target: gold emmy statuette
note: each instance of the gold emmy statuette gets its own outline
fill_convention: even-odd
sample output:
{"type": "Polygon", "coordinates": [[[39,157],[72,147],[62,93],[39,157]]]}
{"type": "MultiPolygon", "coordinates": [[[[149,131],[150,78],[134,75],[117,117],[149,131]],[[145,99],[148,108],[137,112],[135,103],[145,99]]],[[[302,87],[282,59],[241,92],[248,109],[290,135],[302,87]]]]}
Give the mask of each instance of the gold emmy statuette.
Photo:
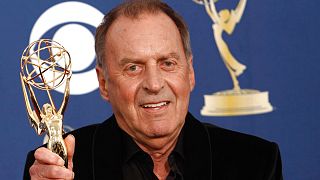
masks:
{"type": "Polygon", "coordinates": [[[243,14],[247,0],[240,0],[235,10],[224,9],[218,12],[215,3],[219,0],[195,0],[193,1],[204,6],[207,13],[211,18],[213,22],[212,28],[216,44],[224,63],[230,74],[233,84],[233,89],[223,91],[204,96],[205,104],[201,112],[202,115],[211,116],[231,116],[244,115],[257,114],[271,112],[273,109],[269,101],[268,92],[261,92],[257,90],[249,89],[241,89],[237,77],[241,75],[246,68],[245,64],[242,64],[233,56],[228,47],[228,46],[222,37],[223,32],[225,32],[229,35],[233,35],[232,34],[236,25],[240,20],[243,14]]]}
{"type": "Polygon", "coordinates": [[[30,124],[34,128],[38,135],[40,135],[45,132],[48,134],[49,140],[48,138],[47,148],[61,157],[65,161],[65,165],[67,168],[67,150],[62,136],[64,132],[62,123],[63,119],[63,115],[69,98],[69,85],[72,72],[71,71],[71,59],[69,54],[65,49],[65,48],[55,41],[47,39],[41,39],[30,44],[24,51],[21,58],[21,70],[20,75],[23,93],[28,116],[30,124]],[[59,110],[56,106],[53,100],[51,91],[62,85],[65,85],[64,95],[59,110]],[[44,94],[48,102],[43,104],[41,109],[35,94],[36,91],[32,88],[34,88],[40,93],[45,92],[44,94]]]}

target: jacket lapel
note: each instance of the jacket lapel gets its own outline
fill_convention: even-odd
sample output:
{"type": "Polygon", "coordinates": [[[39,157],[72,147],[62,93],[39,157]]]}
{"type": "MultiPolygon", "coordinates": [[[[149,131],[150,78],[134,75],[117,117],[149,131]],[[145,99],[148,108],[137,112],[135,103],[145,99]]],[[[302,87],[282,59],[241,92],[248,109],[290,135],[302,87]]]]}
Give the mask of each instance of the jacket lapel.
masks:
{"type": "Polygon", "coordinates": [[[208,133],[206,129],[202,123],[197,120],[189,113],[188,113],[185,124],[184,129],[184,145],[185,161],[186,159],[185,166],[185,179],[190,179],[208,180],[212,179],[212,158],[210,138],[208,133]]]}
{"type": "Polygon", "coordinates": [[[107,179],[111,177],[114,179],[122,179],[122,169],[121,165],[122,159],[122,153],[121,146],[122,148],[121,132],[117,124],[114,116],[113,116],[103,123],[97,128],[94,136],[93,153],[93,165],[94,175],[93,179],[107,179]]]}

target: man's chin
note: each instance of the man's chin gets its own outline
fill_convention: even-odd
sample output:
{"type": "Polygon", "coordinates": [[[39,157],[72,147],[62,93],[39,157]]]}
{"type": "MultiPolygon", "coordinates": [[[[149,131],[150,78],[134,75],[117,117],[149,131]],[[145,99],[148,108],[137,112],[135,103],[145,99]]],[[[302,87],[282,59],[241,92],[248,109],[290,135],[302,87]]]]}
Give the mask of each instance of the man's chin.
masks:
{"type": "Polygon", "coordinates": [[[169,141],[170,143],[171,135],[170,133],[158,132],[154,132],[152,133],[148,133],[146,137],[148,139],[146,140],[140,141],[141,143],[146,145],[146,147],[148,147],[154,150],[158,149],[162,149],[169,141]]]}
{"type": "Polygon", "coordinates": [[[152,131],[148,131],[146,134],[148,138],[152,139],[156,139],[163,138],[169,136],[171,135],[169,134],[173,134],[167,131],[169,130],[164,131],[158,130],[150,130],[152,131]]]}

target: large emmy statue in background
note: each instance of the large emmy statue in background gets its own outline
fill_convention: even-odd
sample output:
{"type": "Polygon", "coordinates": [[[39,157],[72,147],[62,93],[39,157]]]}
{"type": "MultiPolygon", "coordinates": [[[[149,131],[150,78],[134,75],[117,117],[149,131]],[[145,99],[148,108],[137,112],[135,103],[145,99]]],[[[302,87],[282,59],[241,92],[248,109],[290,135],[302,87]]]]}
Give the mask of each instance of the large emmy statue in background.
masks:
{"type": "Polygon", "coordinates": [[[227,116],[244,115],[264,113],[272,111],[272,107],[269,102],[268,92],[261,92],[257,90],[247,89],[241,89],[238,81],[237,77],[241,75],[246,68],[246,66],[240,63],[232,54],[229,49],[227,44],[222,37],[224,31],[229,35],[232,34],[236,25],[240,20],[243,14],[246,4],[247,0],[240,0],[235,10],[222,9],[218,14],[215,4],[218,0],[194,0],[194,2],[204,5],[207,13],[211,18],[213,22],[213,29],[215,41],[221,56],[230,74],[231,78],[233,82],[234,89],[217,92],[211,95],[205,95],[205,105],[201,111],[201,115],[216,116],[227,116]]]}
{"type": "Polygon", "coordinates": [[[49,138],[47,148],[56,153],[65,160],[65,164],[67,167],[67,152],[65,144],[63,140],[63,126],[62,124],[63,116],[69,97],[69,86],[71,75],[71,59],[69,53],[58,43],[48,39],[41,39],[30,44],[24,51],[21,58],[21,70],[20,75],[23,93],[26,107],[30,123],[37,133],[39,135],[45,132],[47,132],[49,138]],[[65,89],[63,99],[62,99],[60,108],[57,108],[52,97],[51,91],[61,85],[65,85],[65,89]],[[35,89],[40,93],[45,92],[43,95],[47,96],[48,102],[43,104],[41,109],[36,96],[35,89]]]}

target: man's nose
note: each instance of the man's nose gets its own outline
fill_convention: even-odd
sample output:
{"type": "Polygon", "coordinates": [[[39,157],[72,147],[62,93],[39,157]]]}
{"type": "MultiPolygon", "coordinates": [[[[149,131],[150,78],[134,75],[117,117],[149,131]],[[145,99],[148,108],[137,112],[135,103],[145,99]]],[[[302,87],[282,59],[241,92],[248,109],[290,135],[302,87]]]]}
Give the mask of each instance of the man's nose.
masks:
{"type": "Polygon", "coordinates": [[[148,93],[155,94],[159,93],[164,87],[164,79],[162,74],[161,71],[157,65],[153,65],[146,68],[144,76],[143,87],[148,93]]]}

